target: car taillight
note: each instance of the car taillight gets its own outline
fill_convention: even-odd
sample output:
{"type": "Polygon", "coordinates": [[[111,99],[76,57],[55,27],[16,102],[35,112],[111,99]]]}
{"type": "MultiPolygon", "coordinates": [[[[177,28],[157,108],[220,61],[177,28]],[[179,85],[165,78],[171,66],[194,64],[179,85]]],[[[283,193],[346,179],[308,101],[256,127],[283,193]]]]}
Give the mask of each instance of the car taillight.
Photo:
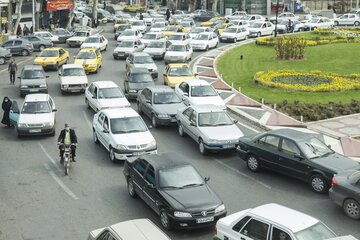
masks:
{"type": "Polygon", "coordinates": [[[32,43],[29,43],[25,45],[27,46],[25,47],[29,48],[33,48],[33,47],[32,43]]]}
{"type": "Polygon", "coordinates": [[[337,182],[335,178],[333,178],[332,181],[331,185],[334,186],[338,185],[337,184],[337,182]]]}

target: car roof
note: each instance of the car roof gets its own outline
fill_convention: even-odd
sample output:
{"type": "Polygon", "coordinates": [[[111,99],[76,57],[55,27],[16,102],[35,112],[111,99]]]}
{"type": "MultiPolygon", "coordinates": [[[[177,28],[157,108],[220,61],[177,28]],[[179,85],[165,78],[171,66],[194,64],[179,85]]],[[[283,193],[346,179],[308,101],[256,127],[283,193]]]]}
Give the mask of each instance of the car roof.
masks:
{"type": "Polygon", "coordinates": [[[163,85],[156,85],[152,86],[146,87],[154,93],[167,92],[174,92],[174,91],[171,87],[163,85]]]}
{"type": "Polygon", "coordinates": [[[149,162],[156,169],[160,169],[169,168],[177,166],[187,165],[191,165],[190,163],[186,161],[184,157],[176,153],[172,152],[169,152],[165,153],[144,155],[141,158],[149,162]]]}
{"type": "Polygon", "coordinates": [[[42,66],[41,65],[37,65],[33,64],[34,65],[25,65],[23,68],[23,70],[43,70],[42,66]]]}
{"type": "Polygon", "coordinates": [[[133,109],[129,107],[126,107],[122,108],[110,108],[101,110],[101,112],[103,112],[111,118],[121,118],[136,117],[140,117],[138,113],[133,109]]]}
{"type": "Polygon", "coordinates": [[[207,81],[199,79],[200,80],[186,80],[182,81],[185,82],[190,86],[199,86],[208,85],[206,86],[210,85],[207,81]]]}
{"type": "Polygon", "coordinates": [[[293,129],[285,128],[280,128],[282,129],[277,129],[267,132],[278,136],[290,138],[294,140],[295,141],[302,141],[314,137],[314,135],[304,132],[293,129]]]}
{"type": "Polygon", "coordinates": [[[191,105],[191,106],[197,113],[201,113],[216,112],[224,112],[224,111],[221,107],[211,104],[203,104],[199,105],[191,105]]]}
{"type": "Polygon", "coordinates": [[[75,68],[79,68],[83,69],[83,66],[79,64],[65,64],[61,67],[64,69],[75,68]]]}
{"type": "Polygon", "coordinates": [[[40,93],[38,94],[27,94],[24,100],[24,102],[36,102],[47,101],[49,98],[49,94],[40,93]]]}
{"type": "Polygon", "coordinates": [[[94,81],[93,84],[100,88],[107,88],[120,87],[117,84],[112,81],[94,81]]]}

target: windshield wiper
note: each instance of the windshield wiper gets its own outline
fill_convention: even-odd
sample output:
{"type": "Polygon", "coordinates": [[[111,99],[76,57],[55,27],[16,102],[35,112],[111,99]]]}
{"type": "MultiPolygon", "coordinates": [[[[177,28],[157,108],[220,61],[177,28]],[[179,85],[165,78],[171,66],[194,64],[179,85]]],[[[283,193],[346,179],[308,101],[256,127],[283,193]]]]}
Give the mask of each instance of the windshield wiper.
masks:
{"type": "Polygon", "coordinates": [[[163,186],[160,188],[164,188],[175,189],[181,189],[184,187],[170,186],[163,186]]]}
{"type": "Polygon", "coordinates": [[[204,184],[203,183],[199,184],[201,183],[191,183],[193,184],[188,184],[181,187],[183,188],[196,186],[200,186],[204,184]]]}

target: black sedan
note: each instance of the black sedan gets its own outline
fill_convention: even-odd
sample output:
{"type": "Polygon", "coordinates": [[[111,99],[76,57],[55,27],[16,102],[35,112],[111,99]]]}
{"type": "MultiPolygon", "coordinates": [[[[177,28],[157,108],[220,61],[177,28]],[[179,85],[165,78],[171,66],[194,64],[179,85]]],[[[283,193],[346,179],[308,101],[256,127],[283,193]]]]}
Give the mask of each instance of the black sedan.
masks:
{"type": "Polygon", "coordinates": [[[152,77],[150,72],[145,68],[140,68],[134,67],[131,71],[127,72],[125,77],[124,84],[124,90],[125,94],[128,99],[136,99],[139,91],[145,88],[146,87],[155,85],[152,77]]]}
{"type": "Polygon", "coordinates": [[[329,191],[329,195],[331,200],[335,203],[343,208],[345,214],[349,217],[355,219],[360,219],[360,170],[352,170],[350,171],[346,171],[335,175],[332,181],[332,186],[329,191]]]}
{"type": "Polygon", "coordinates": [[[194,20],[197,21],[201,21],[201,22],[205,21],[209,21],[210,19],[214,17],[218,16],[220,15],[216,12],[210,11],[206,11],[208,12],[201,12],[199,15],[195,16],[194,15],[194,20]]]}
{"type": "Polygon", "coordinates": [[[278,129],[257,135],[254,137],[244,137],[240,138],[237,150],[239,155],[247,164],[248,169],[255,172],[263,168],[269,169],[298,179],[309,183],[313,191],[320,193],[326,193],[330,187],[333,175],[347,169],[360,169],[360,164],[353,160],[337,153],[332,150],[314,135],[291,129],[278,129]]]}
{"type": "Polygon", "coordinates": [[[161,224],[165,229],[178,228],[198,228],[214,226],[219,218],[226,216],[226,210],[224,204],[213,190],[207,185],[208,178],[202,178],[190,163],[186,162],[182,157],[174,153],[166,153],[157,155],[159,154],[144,155],[133,161],[127,160],[124,165],[124,174],[127,181],[128,192],[131,197],[139,196],[160,216],[161,224]]]}

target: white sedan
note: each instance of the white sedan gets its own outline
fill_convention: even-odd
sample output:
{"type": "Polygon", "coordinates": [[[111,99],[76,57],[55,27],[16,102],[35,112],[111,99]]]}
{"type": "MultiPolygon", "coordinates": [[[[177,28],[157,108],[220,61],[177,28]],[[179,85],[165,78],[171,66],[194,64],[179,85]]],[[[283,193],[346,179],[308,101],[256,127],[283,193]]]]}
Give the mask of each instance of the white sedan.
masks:
{"type": "Polygon", "coordinates": [[[117,41],[118,42],[120,42],[126,40],[140,40],[141,36],[142,38],[142,33],[138,30],[130,29],[126,29],[118,36],[117,41]]]}
{"type": "Polygon", "coordinates": [[[167,23],[165,22],[155,22],[150,29],[150,32],[160,32],[164,30],[167,25],[167,23]]]}
{"type": "Polygon", "coordinates": [[[135,20],[131,19],[130,21],[131,27],[131,29],[135,30],[139,30],[142,34],[143,33],[146,31],[147,26],[145,21],[143,20],[135,20]]]}
{"type": "Polygon", "coordinates": [[[114,48],[113,55],[114,59],[126,58],[128,56],[132,53],[137,52],[141,52],[145,47],[145,46],[141,41],[137,40],[126,40],[121,42],[120,42],[115,49],[114,48]]]}
{"type": "Polygon", "coordinates": [[[102,35],[93,35],[95,36],[90,36],[86,38],[84,42],[80,47],[81,49],[86,48],[93,48],[100,49],[100,51],[106,51],[107,49],[108,44],[108,40],[102,35]]]}
{"type": "Polygon", "coordinates": [[[249,27],[248,29],[249,31],[249,36],[254,37],[259,37],[269,35],[274,35],[275,33],[275,26],[270,22],[252,22],[249,27]]]}
{"type": "Polygon", "coordinates": [[[181,62],[179,63],[184,63],[190,60],[191,60],[193,54],[193,50],[190,44],[186,44],[182,43],[183,44],[176,44],[170,45],[170,46],[166,52],[164,58],[165,64],[172,63],[176,63],[181,62]]]}
{"type": "Polygon", "coordinates": [[[320,18],[315,18],[310,20],[309,22],[304,24],[304,28],[307,30],[313,30],[317,28],[330,28],[334,26],[334,21],[328,18],[324,17],[318,17],[320,18]]]}
{"type": "Polygon", "coordinates": [[[216,48],[219,44],[219,39],[215,32],[210,32],[208,33],[203,33],[199,34],[191,40],[191,43],[190,43],[194,51],[195,50],[208,50],[211,48],[216,48]]]}
{"type": "Polygon", "coordinates": [[[60,85],[61,93],[63,94],[66,92],[84,92],[88,85],[88,79],[85,73],[83,66],[79,64],[64,64],[61,69],[59,73],[60,85]]]}
{"type": "Polygon", "coordinates": [[[247,39],[249,34],[249,30],[245,27],[230,27],[226,29],[225,29],[223,33],[220,34],[220,41],[223,42],[230,41],[235,43],[236,42],[239,40],[245,40],[247,39]]]}
{"type": "Polygon", "coordinates": [[[34,32],[34,36],[37,36],[47,40],[49,40],[54,43],[60,42],[59,41],[59,37],[50,33],[51,32],[43,31],[41,32],[34,32]]]}
{"type": "Polygon", "coordinates": [[[177,44],[182,43],[187,44],[185,43],[190,43],[191,38],[190,37],[187,33],[174,33],[168,37],[167,40],[169,42],[172,44],[177,44]]]}
{"type": "Polygon", "coordinates": [[[189,35],[192,39],[193,38],[199,34],[201,33],[208,32],[213,32],[213,30],[209,27],[197,27],[193,28],[189,33],[189,35]]]}
{"type": "Polygon", "coordinates": [[[164,58],[166,51],[167,46],[167,42],[161,41],[151,41],[146,47],[143,51],[144,53],[148,53],[153,59],[164,59],[164,58]]]}
{"type": "Polygon", "coordinates": [[[145,33],[140,40],[145,46],[149,44],[151,41],[155,41],[159,40],[162,41],[166,41],[166,36],[161,32],[147,32],[149,33],[145,33]]]}
{"type": "Polygon", "coordinates": [[[334,19],[334,24],[335,26],[344,25],[350,25],[359,26],[360,24],[360,16],[356,14],[350,13],[346,14],[344,14],[334,19]]]}

